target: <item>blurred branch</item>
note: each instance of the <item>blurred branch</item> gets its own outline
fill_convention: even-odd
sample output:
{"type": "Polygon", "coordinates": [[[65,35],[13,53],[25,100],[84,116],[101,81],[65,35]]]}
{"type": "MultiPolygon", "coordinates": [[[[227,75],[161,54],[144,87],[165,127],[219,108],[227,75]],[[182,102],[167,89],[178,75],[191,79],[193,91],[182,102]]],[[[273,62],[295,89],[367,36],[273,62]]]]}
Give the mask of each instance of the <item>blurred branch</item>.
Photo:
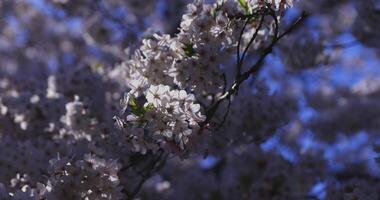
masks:
{"type": "Polygon", "coordinates": [[[328,44],[324,45],[324,48],[339,49],[343,48],[347,48],[357,45],[359,45],[359,42],[356,40],[351,41],[342,43],[336,43],[328,44]]]}
{"type": "Polygon", "coordinates": [[[155,172],[164,166],[167,156],[161,148],[158,152],[157,157],[140,173],[143,173],[141,179],[135,188],[132,192],[127,192],[129,191],[124,190],[124,192],[128,198],[126,198],[132,200],[138,194],[146,180],[155,172]]]}

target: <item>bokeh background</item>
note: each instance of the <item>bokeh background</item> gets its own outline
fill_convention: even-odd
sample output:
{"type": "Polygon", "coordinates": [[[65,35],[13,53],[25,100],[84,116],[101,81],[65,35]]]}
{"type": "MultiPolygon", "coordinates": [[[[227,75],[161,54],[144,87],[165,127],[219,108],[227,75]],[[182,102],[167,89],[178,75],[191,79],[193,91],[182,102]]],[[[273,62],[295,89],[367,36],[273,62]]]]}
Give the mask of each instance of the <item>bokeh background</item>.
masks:
{"type": "MultiPolygon", "coordinates": [[[[296,109],[283,106],[277,109],[292,111],[292,117],[280,128],[273,131],[273,136],[261,143],[262,151],[274,151],[290,162],[297,162],[301,155],[309,154],[316,155],[327,161],[329,171],[334,174],[353,174],[363,176],[380,177],[379,170],[376,160],[378,155],[373,148],[380,140],[380,1],[373,0],[359,1],[352,0],[318,1],[301,0],[296,6],[287,12],[283,20],[284,25],[289,23],[304,9],[309,15],[306,23],[295,32],[284,39],[267,59],[258,80],[266,83],[271,94],[284,93],[291,96],[296,109]]],[[[67,96],[74,98],[74,94],[79,91],[92,99],[95,93],[102,96],[99,101],[120,100],[120,94],[109,97],[104,93],[99,94],[93,91],[121,81],[115,66],[128,59],[133,51],[141,45],[141,39],[150,37],[154,33],[166,33],[172,35],[178,32],[179,22],[190,0],[0,0],[0,95],[9,92],[11,87],[31,91],[44,90],[55,75],[59,83],[72,81],[58,89],[66,92],[67,96]],[[75,78],[78,73],[88,74],[89,80],[78,87],[75,78]],[[69,77],[59,75],[72,73],[69,77]]],[[[0,122],[0,132],[18,135],[23,139],[30,126],[26,129],[21,123],[18,127],[4,125],[9,122],[17,124],[17,120],[3,118],[0,122]]],[[[212,169],[220,159],[217,155],[211,155],[206,159],[199,159],[199,167],[203,169],[212,169]]],[[[325,197],[325,183],[321,179],[310,192],[321,198],[325,197]]],[[[112,87],[114,91],[122,91],[126,89],[120,85],[112,87]]],[[[110,118],[117,112],[115,107],[114,112],[109,114],[110,118]]],[[[20,103],[14,101],[15,107],[20,103]]],[[[41,109],[47,109],[48,104],[41,109]]]]}

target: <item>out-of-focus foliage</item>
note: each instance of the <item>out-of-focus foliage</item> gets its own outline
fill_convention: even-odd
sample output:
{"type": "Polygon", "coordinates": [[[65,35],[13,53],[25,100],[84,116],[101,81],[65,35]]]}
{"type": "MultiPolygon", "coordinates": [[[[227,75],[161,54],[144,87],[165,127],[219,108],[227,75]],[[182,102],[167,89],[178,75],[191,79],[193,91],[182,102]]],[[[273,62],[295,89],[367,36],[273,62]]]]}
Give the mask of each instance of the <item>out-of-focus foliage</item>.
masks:
{"type": "Polygon", "coordinates": [[[1,0],[0,5],[0,199],[190,199],[380,199],[379,165],[380,161],[380,69],[380,5],[378,1],[330,0],[220,0],[216,1],[160,0],[1,0]]]}

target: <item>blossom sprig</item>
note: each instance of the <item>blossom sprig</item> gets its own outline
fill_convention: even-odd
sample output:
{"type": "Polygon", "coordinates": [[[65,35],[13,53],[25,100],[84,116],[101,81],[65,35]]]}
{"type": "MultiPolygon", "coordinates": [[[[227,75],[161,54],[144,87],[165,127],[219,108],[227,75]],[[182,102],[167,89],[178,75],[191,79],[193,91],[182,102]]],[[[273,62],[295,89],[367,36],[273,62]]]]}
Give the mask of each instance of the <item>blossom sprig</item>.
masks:
{"type": "Polygon", "coordinates": [[[195,133],[199,130],[199,124],[205,120],[205,116],[201,113],[201,109],[200,105],[196,103],[194,95],[188,93],[184,90],[170,90],[170,86],[160,85],[151,85],[144,93],[146,98],[136,98],[133,94],[129,93],[125,96],[124,100],[121,102],[124,107],[123,111],[127,113],[125,120],[116,117],[120,127],[125,129],[136,150],[144,153],[149,149],[157,149],[162,148],[169,143],[175,143],[180,149],[184,149],[191,135],[195,133]]]}
{"type": "Polygon", "coordinates": [[[115,117],[116,121],[122,129],[126,130],[136,150],[144,153],[148,150],[156,150],[172,142],[181,150],[187,150],[186,146],[191,135],[207,126],[212,119],[220,104],[227,99],[231,104],[231,97],[237,94],[240,85],[253,74],[255,75],[260,69],[266,56],[271,53],[274,46],[278,41],[298,25],[298,21],[282,34],[279,33],[279,19],[284,8],[289,5],[292,1],[238,1],[224,0],[211,5],[198,1],[188,5],[188,12],[183,17],[180,26],[180,31],[176,36],[154,34],[150,37],[143,40],[142,45],[135,53],[131,59],[120,66],[126,71],[127,85],[131,89],[122,102],[122,113],[128,111],[125,117],[115,117]],[[250,49],[262,49],[263,51],[256,63],[245,71],[243,64],[250,49]],[[229,66],[235,48],[237,48],[237,72],[235,79],[226,79],[225,72],[229,66]],[[252,27],[254,33],[246,35],[247,24],[253,20],[258,24],[252,27]],[[248,14],[256,13],[244,20],[231,17],[248,14]],[[227,82],[232,82],[231,88],[227,88],[227,82]],[[244,43],[245,45],[244,51],[239,55],[244,43]]]}
{"type": "MultiPolygon", "coordinates": [[[[197,0],[190,4],[184,15],[178,15],[190,0],[154,1],[128,0],[92,1],[54,0],[45,2],[48,12],[31,1],[0,1],[0,15],[5,18],[0,24],[0,185],[0,199],[38,200],[47,199],[307,199],[379,199],[379,181],[373,174],[374,161],[380,162],[369,147],[379,138],[379,114],[380,80],[366,66],[379,58],[372,53],[379,47],[378,10],[377,0],[357,1],[304,1],[288,16],[292,19],[299,9],[313,14],[312,26],[301,27],[301,31],[293,32],[306,17],[305,13],[287,27],[282,28],[282,15],[297,0],[197,0]],[[314,69],[322,64],[339,66],[339,73],[353,69],[360,71],[360,78],[369,71],[372,75],[347,88],[328,79],[336,70],[310,70],[300,74],[307,66],[314,69]],[[364,59],[345,55],[346,44],[335,44],[346,34],[355,36],[357,44],[361,44],[359,55],[365,54],[364,59]],[[116,129],[112,118],[118,111],[120,98],[122,110],[115,119],[120,129],[116,129]],[[122,59],[128,59],[116,67],[110,66],[122,59]],[[322,80],[314,80],[314,75],[323,76],[322,80]],[[291,32],[293,37],[283,38],[291,32]],[[123,55],[124,44],[128,47],[123,55]],[[285,69],[298,70],[290,73],[285,69]],[[350,145],[353,139],[357,145],[350,145]],[[313,76],[311,86],[309,76],[313,76]],[[142,33],[148,27],[153,28],[142,33]]],[[[375,145],[373,151],[380,153],[379,146],[375,145]]]]}

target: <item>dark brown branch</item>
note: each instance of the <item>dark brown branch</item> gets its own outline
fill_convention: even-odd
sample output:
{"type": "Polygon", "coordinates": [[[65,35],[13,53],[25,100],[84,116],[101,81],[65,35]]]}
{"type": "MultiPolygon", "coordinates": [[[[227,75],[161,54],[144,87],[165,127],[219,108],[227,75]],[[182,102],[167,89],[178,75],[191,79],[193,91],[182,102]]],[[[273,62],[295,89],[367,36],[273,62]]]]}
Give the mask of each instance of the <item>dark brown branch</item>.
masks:
{"type": "MultiPolygon", "coordinates": [[[[263,15],[260,20],[259,25],[256,30],[243,52],[242,56],[240,60],[240,62],[241,66],[243,62],[247,53],[248,53],[249,48],[252,44],[256,38],[258,34],[258,33],[262,26],[264,21],[265,15],[263,15]]],[[[239,75],[241,75],[240,72],[239,75]]]]}
{"type": "Polygon", "coordinates": [[[245,21],[244,25],[239,36],[237,47],[237,72],[236,76],[239,76],[241,74],[241,70],[242,66],[240,62],[241,61],[240,56],[240,49],[242,37],[244,33],[246,27],[248,23],[251,18],[247,18],[245,21]]]}
{"type": "Polygon", "coordinates": [[[275,15],[272,12],[271,15],[275,21],[275,33],[272,41],[270,45],[266,48],[264,50],[262,54],[255,64],[250,67],[249,70],[237,77],[234,83],[229,90],[222,95],[219,99],[220,100],[216,101],[206,113],[206,119],[201,125],[201,127],[203,127],[209,123],[212,118],[215,114],[219,106],[224,100],[232,98],[230,97],[235,94],[239,88],[241,84],[249,78],[251,74],[256,74],[259,72],[266,57],[268,55],[272,52],[273,48],[277,42],[285,36],[289,34],[296,29],[307,16],[306,12],[302,12],[300,16],[296,21],[292,23],[292,25],[281,34],[279,34],[279,24],[275,15]]]}
{"type": "Polygon", "coordinates": [[[153,160],[148,167],[144,169],[145,172],[146,173],[142,175],[141,179],[138,183],[134,190],[131,192],[125,191],[126,196],[127,194],[128,199],[132,200],[139,192],[141,189],[141,188],[145,182],[155,171],[163,166],[166,160],[166,154],[165,157],[164,154],[164,152],[161,148],[158,152],[158,154],[157,158],[153,160]]]}
{"type": "Polygon", "coordinates": [[[221,128],[225,122],[229,114],[231,105],[231,98],[229,98],[228,101],[227,110],[223,117],[222,121],[219,125],[217,129],[217,130],[221,128]]]}

